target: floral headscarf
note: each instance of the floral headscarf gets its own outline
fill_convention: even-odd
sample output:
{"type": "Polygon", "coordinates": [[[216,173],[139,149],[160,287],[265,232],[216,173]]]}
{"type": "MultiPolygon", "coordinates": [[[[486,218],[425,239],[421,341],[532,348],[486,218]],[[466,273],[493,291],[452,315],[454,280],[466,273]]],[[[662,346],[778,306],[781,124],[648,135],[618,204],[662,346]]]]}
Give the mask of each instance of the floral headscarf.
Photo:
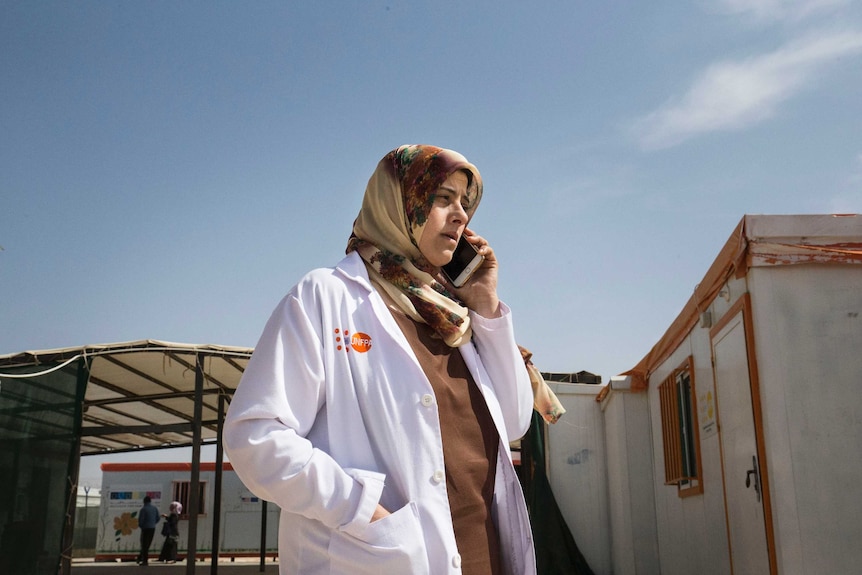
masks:
{"type": "Polygon", "coordinates": [[[360,212],[354,224],[346,252],[357,251],[366,263],[372,280],[377,287],[387,292],[408,316],[431,326],[449,346],[458,347],[470,340],[471,332],[468,310],[436,280],[438,269],[426,260],[418,246],[438,188],[454,171],[463,170],[469,174],[466,196],[468,218],[472,216],[482,196],[482,181],[478,170],[458,152],[428,145],[406,145],[393,150],[381,160],[368,183],[360,212]]]}
{"type": "MultiPolygon", "coordinates": [[[[468,219],[472,217],[482,196],[483,187],[479,171],[458,152],[427,145],[406,145],[393,150],[381,160],[368,183],[362,205],[347,246],[347,253],[357,251],[365,262],[372,282],[387,293],[409,317],[431,326],[449,346],[457,347],[469,341],[472,333],[467,309],[435,279],[439,270],[425,259],[418,246],[438,188],[454,171],[463,170],[469,173],[466,197],[468,219]]],[[[534,407],[548,423],[556,423],[565,410],[532,362],[532,353],[519,346],[531,380],[534,398],[534,407]]]]}

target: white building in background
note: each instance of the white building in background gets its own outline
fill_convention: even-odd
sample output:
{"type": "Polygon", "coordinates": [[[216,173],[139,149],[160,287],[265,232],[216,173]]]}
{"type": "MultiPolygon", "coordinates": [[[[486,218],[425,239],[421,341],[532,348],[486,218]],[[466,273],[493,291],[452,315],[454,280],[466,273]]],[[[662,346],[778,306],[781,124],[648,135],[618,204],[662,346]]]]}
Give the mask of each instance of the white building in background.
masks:
{"type": "MultiPolygon", "coordinates": [[[[100,505],[95,559],[99,561],[112,560],[133,560],[140,549],[140,531],[137,524],[137,514],[143,504],[143,498],[149,494],[153,504],[163,513],[167,513],[171,501],[180,501],[184,507],[179,526],[180,535],[178,545],[180,556],[184,555],[188,547],[188,498],[190,485],[191,463],[103,463],[100,505]]],[[[229,463],[223,466],[219,556],[257,556],[260,550],[263,503],[242,484],[229,463]]],[[[201,501],[197,529],[196,557],[208,556],[212,551],[212,539],[215,468],[214,463],[200,463],[200,479],[201,501]]],[[[276,505],[268,504],[266,520],[266,551],[269,556],[277,553],[277,530],[280,511],[276,505]]],[[[160,523],[150,552],[153,558],[157,557],[164,539],[160,534],[160,523]]]]}
{"type": "Polygon", "coordinates": [[[744,216],[681,312],[641,363],[597,392],[594,386],[551,383],[568,412],[549,432],[550,482],[570,529],[596,575],[782,574],[809,575],[859,573],[862,563],[862,319],[862,215],[744,216]]]}

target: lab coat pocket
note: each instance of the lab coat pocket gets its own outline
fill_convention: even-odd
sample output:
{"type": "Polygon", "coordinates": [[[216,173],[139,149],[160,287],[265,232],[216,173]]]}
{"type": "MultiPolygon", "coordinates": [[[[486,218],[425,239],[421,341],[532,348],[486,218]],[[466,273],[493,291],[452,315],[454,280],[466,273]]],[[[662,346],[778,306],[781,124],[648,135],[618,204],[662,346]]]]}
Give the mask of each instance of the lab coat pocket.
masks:
{"type": "Polygon", "coordinates": [[[411,574],[428,574],[430,569],[417,506],[413,501],[392,514],[358,529],[354,527],[349,534],[340,529],[333,532],[329,547],[332,575],[411,574]]]}

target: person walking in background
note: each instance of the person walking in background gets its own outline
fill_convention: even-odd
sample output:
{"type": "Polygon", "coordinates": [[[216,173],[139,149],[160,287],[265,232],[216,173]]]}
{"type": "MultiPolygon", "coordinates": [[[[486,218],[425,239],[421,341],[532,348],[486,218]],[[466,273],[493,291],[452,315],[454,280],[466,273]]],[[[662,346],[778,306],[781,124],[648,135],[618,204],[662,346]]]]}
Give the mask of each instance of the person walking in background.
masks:
{"type": "Polygon", "coordinates": [[[145,496],[143,500],[143,505],[138,514],[138,525],[141,531],[140,540],[141,550],[137,559],[137,563],[144,566],[148,566],[148,559],[149,551],[155,532],[156,525],[160,519],[158,509],[151,504],[151,497],[145,496]]]}
{"type": "Polygon", "coordinates": [[[170,504],[169,510],[169,514],[161,514],[165,521],[163,525],[162,532],[165,538],[159,558],[159,561],[170,563],[175,563],[177,559],[177,546],[179,534],[178,526],[179,520],[179,516],[182,511],[182,503],[175,501],[170,504]]]}
{"type": "MultiPolygon", "coordinates": [[[[282,575],[366,575],[384,573],[419,575],[534,575],[536,571],[533,543],[524,498],[509,453],[509,440],[523,436],[530,422],[533,404],[530,378],[514,336],[511,311],[497,296],[498,261],[490,243],[467,226],[483,195],[479,171],[457,152],[432,146],[410,145],[397,148],[383,158],[372,175],[343,260],[334,268],[313,270],[282,300],[267,324],[230,405],[224,428],[224,446],[238,476],[254,493],[280,506],[279,561],[282,575]],[[457,288],[442,272],[463,236],[485,259],[469,281],[457,288]]],[[[320,214],[322,234],[328,229],[324,214],[320,214]]]]}

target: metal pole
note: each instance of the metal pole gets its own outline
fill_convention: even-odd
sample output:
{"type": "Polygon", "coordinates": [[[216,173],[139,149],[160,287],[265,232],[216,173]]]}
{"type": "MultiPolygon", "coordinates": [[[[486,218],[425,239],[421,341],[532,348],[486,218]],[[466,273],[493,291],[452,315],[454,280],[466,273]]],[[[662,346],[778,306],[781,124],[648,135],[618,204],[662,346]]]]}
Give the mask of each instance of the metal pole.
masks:
{"type": "Polygon", "coordinates": [[[223,436],[223,430],[224,410],[225,396],[221,392],[218,397],[218,417],[216,451],[214,495],[211,554],[211,575],[217,575],[218,571],[219,546],[221,522],[222,484],[223,474],[223,448],[222,444],[223,436]]]}
{"type": "Polygon", "coordinates": [[[84,485],[85,497],[84,522],[83,520],[85,533],[88,526],[88,497],[91,486],[88,484],[84,485]]]}
{"type": "Polygon", "coordinates": [[[194,575],[195,571],[197,536],[198,517],[200,510],[200,467],[202,404],[204,376],[203,367],[203,358],[200,353],[196,353],[193,438],[192,455],[192,465],[190,481],[189,504],[189,521],[186,564],[186,575],[194,575]]]}
{"type": "Polygon", "coordinates": [[[260,549],[260,561],[259,572],[265,572],[266,552],[266,542],[268,502],[264,500],[262,500],[261,530],[260,549]]]}

